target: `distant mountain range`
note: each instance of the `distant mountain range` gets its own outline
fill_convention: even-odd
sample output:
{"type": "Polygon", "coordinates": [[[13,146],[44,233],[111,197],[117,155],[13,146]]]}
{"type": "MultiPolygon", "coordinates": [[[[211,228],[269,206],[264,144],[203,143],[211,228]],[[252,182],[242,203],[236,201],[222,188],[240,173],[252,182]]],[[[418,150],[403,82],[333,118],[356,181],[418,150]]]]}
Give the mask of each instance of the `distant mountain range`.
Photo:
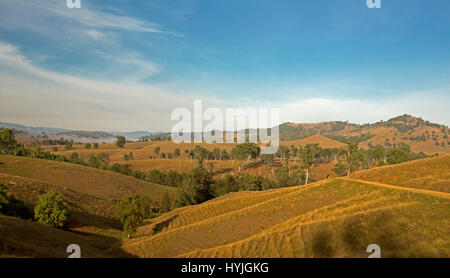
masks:
{"type": "MultiPolygon", "coordinates": [[[[279,126],[281,141],[288,141],[301,139],[319,134],[343,143],[354,142],[360,143],[361,147],[368,147],[372,145],[382,145],[386,147],[392,146],[401,142],[406,143],[411,146],[412,150],[418,152],[422,151],[426,153],[450,153],[449,127],[434,123],[415,117],[406,114],[386,120],[371,124],[357,124],[339,121],[335,121],[316,123],[284,123],[279,126]]],[[[143,137],[158,140],[156,137],[167,138],[171,134],[167,132],[149,132],[145,131],[123,132],[87,131],[81,131],[66,129],[43,127],[31,127],[12,123],[0,122],[0,128],[4,127],[21,131],[33,137],[46,135],[55,138],[73,139],[76,142],[106,142],[110,143],[114,141],[117,135],[123,136],[130,140],[137,140],[143,137]]],[[[244,130],[238,133],[243,134],[244,130]]]]}
{"type": "Polygon", "coordinates": [[[4,122],[0,122],[0,128],[7,128],[22,132],[26,134],[33,135],[40,135],[59,136],[66,139],[71,137],[91,139],[103,139],[107,141],[114,139],[119,135],[123,136],[129,140],[136,140],[144,136],[148,136],[158,134],[159,132],[136,131],[130,132],[116,132],[94,131],[74,130],[61,128],[41,127],[34,127],[28,126],[12,123],[4,122]]]}

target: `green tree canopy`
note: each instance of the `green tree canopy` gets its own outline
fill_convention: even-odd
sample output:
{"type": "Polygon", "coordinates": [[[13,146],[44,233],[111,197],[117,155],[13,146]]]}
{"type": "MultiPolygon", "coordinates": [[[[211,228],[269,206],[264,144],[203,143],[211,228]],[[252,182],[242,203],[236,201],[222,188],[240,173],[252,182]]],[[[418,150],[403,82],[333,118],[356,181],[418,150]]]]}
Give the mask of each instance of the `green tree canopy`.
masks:
{"type": "Polygon", "coordinates": [[[35,215],[35,219],[44,224],[51,225],[55,227],[61,228],[65,226],[68,222],[70,218],[71,214],[68,208],[67,204],[63,199],[63,197],[52,190],[51,190],[46,193],[39,196],[37,205],[34,210],[35,215]]]}
{"type": "Polygon", "coordinates": [[[136,232],[138,226],[142,223],[146,216],[148,208],[145,205],[145,200],[141,196],[137,195],[132,195],[128,196],[124,196],[122,200],[118,204],[117,210],[117,214],[120,220],[123,225],[123,230],[128,233],[128,237],[131,238],[131,234],[136,232]]]}
{"type": "Polygon", "coordinates": [[[4,153],[5,154],[7,153],[16,147],[17,143],[15,139],[15,136],[13,130],[6,128],[2,128],[4,129],[0,129],[0,153],[4,153]]]}
{"type": "Polygon", "coordinates": [[[124,148],[124,147],[126,143],[126,138],[123,136],[117,136],[116,145],[119,148],[124,148]]]}

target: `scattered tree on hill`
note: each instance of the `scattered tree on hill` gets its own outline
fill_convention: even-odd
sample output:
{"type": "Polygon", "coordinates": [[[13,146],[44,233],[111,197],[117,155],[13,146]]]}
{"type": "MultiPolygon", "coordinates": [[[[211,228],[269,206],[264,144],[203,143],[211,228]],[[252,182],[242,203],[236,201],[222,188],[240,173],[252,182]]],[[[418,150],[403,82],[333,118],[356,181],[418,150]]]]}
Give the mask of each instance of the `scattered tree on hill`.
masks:
{"type": "Polygon", "coordinates": [[[410,157],[408,153],[401,149],[394,148],[396,149],[391,149],[387,152],[386,156],[386,160],[388,164],[396,164],[408,161],[410,160],[410,157]]]}
{"type": "Polygon", "coordinates": [[[194,149],[193,154],[194,154],[194,158],[197,159],[199,167],[202,167],[203,163],[204,160],[208,158],[209,154],[208,150],[207,150],[204,148],[197,145],[194,149]]]}
{"type": "Polygon", "coordinates": [[[16,147],[17,142],[16,142],[13,130],[6,128],[4,128],[0,130],[0,153],[6,154],[8,153],[16,147]]]}
{"type": "Polygon", "coordinates": [[[71,214],[68,208],[67,204],[63,199],[63,197],[52,190],[51,190],[46,193],[39,196],[37,205],[34,210],[35,215],[35,219],[44,224],[51,225],[55,227],[60,228],[64,227],[68,223],[71,214]]]}
{"type": "Polygon", "coordinates": [[[73,152],[75,153],[72,153],[69,159],[69,162],[72,163],[77,164],[81,164],[82,162],[82,161],[79,156],[77,152],[73,152]]]}
{"type": "Polygon", "coordinates": [[[176,148],[174,151],[174,157],[177,158],[181,155],[181,152],[179,148],[176,148]]]}
{"type": "Polygon", "coordinates": [[[333,170],[338,176],[344,175],[343,172],[345,172],[345,175],[349,176],[349,175],[360,167],[362,159],[362,157],[361,153],[358,148],[358,143],[348,143],[348,145],[346,149],[341,150],[339,162],[336,165],[333,170]]]}
{"type": "Polygon", "coordinates": [[[238,160],[239,162],[239,174],[241,171],[241,161],[253,159],[260,155],[260,147],[257,145],[253,143],[244,143],[236,145],[232,150],[231,153],[232,158],[238,160]]]}
{"type": "Polygon", "coordinates": [[[202,167],[197,167],[192,169],[188,172],[183,180],[183,184],[182,187],[185,197],[189,200],[191,204],[198,204],[208,200],[214,197],[213,192],[212,186],[214,182],[211,174],[207,170],[202,167]]]}
{"type": "Polygon", "coordinates": [[[214,159],[215,160],[221,160],[221,152],[219,148],[214,148],[212,152],[212,156],[214,159]]]}
{"type": "Polygon", "coordinates": [[[126,143],[126,138],[123,136],[119,136],[121,135],[117,136],[116,145],[119,148],[124,148],[124,147],[126,143]]]}
{"type": "Polygon", "coordinates": [[[153,152],[155,152],[153,153],[157,155],[155,156],[159,156],[160,152],[160,147],[156,147],[153,152]]]}
{"type": "Polygon", "coordinates": [[[91,149],[91,144],[90,143],[86,143],[85,146],[86,149],[91,149]]]}
{"type": "Polygon", "coordinates": [[[136,232],[138,226],[142,223],[145,218],[146,214],[148,214],[148,207],[144,205],[143,198],[137,195],[131,196],[124,196],[122,200],[118,203],[117,212],[116,212],[120,220],[123,225],[123,230],[128,234],[128,238],[131,238],[132,233],[136,232]]]}
{"type": "Polygon", "coordinates": [[[301,145],[298,151],[298,157],[301,164],[301,166],[305,174],[305,184],[308,184],[308,182],[310,174],[311,169],[314,167],[319,151],[319,145],[317,144],[308,144],[303,147],[301,145]]]}
{"type": "Polygon", "coordinates": [[[221,157],[222,160],[227,160],[229,159],[229,155],[227,151],[226,150],[222,150],[221,157]]]}
{"type": "Polygon", "coordinates": [[[98,149],[99,148],[99,144],[98,143],[94,143],[93,146],[94,149],[98,149]]]}

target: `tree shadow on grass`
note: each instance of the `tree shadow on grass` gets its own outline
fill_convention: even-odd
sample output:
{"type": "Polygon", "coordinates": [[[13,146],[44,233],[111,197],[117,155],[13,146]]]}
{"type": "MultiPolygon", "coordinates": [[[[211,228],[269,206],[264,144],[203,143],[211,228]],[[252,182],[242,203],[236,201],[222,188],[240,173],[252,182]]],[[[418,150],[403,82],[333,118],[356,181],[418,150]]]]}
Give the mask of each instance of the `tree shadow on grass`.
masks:
{"type": "Polygon", "coordinates": [[[169,226],[169,225],[172,221],[178,217],[178,215],[175,215],[161,222],[155,224],[152,229],[152,235],[154,235],[162,231],[169,226]]]}

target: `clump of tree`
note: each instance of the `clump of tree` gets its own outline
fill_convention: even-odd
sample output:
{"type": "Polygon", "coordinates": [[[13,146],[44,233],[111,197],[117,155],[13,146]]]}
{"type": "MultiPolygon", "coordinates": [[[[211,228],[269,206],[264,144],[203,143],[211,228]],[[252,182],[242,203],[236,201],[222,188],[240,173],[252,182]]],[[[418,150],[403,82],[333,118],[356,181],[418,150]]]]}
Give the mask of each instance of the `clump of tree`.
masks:
{"type": "Polygon", "coordinates": [[[44,194],[41,194],[38,198],[38,202],[34,209],[34,218],[40,222],[47,225],[51,225],[58,228],[62,228],[66,226],[70,219],[71,213],[68,207],[68,205],[63,199],[63,197],[52,190],[51,190],[44,194]]]}

